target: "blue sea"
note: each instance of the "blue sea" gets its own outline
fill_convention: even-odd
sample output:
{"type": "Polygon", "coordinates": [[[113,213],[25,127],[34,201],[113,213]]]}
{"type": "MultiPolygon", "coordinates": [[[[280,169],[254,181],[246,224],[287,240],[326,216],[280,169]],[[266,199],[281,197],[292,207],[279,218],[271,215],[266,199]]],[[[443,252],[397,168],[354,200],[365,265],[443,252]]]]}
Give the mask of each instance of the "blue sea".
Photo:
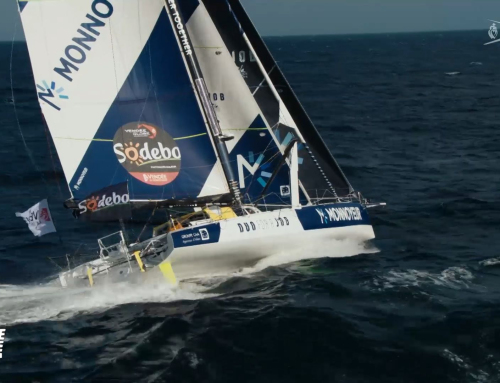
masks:
{"type": "MultiPolygon", "coordinates": [[[[266,38],[267,43],[324,139],[356,189],[372,200],[386,202],[388,207],[370,212],[377,238],[369,246],[341,242],[323,247],[311,242],[291,253],[280,254],[246,272],[192,281],[174,289],[166,286],[107,289],[61,290],[48,284],[67,254],[95,251],[97,237],[119,229],[115,224],[86,224],[74,219],[61,205],[69,195],[55,150],[42,121],[25,44],[0,44],[0,239],[0,327],[7,330],[0,367],[0,382],[240,382],[438,383],[457,382],[500,382],[500,46],[482,46],[488,39],[485,31],[474,32],[266,38]],[[43,198],[48,198],[58,233],[35,239],[15,212],[22,212],[43,198]]],[[[143,227],[136,227],[130,235],[137,235],[143,227]]]]}

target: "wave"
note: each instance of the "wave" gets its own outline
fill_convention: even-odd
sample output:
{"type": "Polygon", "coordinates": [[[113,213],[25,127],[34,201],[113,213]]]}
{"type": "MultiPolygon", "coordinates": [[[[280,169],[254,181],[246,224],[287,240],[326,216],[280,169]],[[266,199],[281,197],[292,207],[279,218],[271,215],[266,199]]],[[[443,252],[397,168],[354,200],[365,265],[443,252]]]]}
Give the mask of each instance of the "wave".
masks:
{"type": "Polygon", "coordinates": [[[496,266],[500,265],[500,257],[496,258],[492,258],[484,260],[479,262],[479,265],[487,267],[490,266],[496,266]]]}
{"type": "Polygon", "coordinates": [[[414,269],[404,270],[391,270],[381,277],[377,277],[368,284],[375,290],[385,290],[407,288],[422,287],[428,285],[432,285],[456,290],[476,288],[480,287],[472,282],[475,278],[471,271],[467,270],[467,268],[455,266],[446,269],[440,273],[433,273],[414,269]]]}
{"type": "Polygon", "coordinates": [[[82,313],[106,310],[115,306],[131,303],[160,302],[169,302],[183,300],[198,300],[216,296],[208,290],[213,290],[218,285],[234,277],[248,276],[270,267],[283,265],[307,259],[349,257],[363,253],[368,255],[380,251],[372,245],[350,240],[332,240],[322,243],[319,247],[316,243],[307,244],[290,251],[278,253],[262,260],[253,266],[233,272],[220,275],[206,275],[180,282],[178,286],[174,287],[165,283],[162,279],[151,278],[139,284],[118,283],[91,288],[62,289],[58,284],[58,280],[53,280],[46,284],[32,286],[0,285],[0,324],[30,323],[45,320],[65,320],[82,313]]]}
{"type": "Polygon", "coordinates": [[[331,240],[320,243],[320,245],[312,243],[301,246],[291,251],[281,252],[263,259],[254,266],[240,271],[238,274],[246,274],[261,271],[269,267],[282,265],[309,259],[330,258],[340,258],[349,257],[361,254],[374,254],[379,252],[380,250],[370,243],[351,240],[331,240]]]}
{"type": "Polygon", "coordinates": [[[214,296],[214,294],[203,293],[206,287],[192,283],[182,283],[175,287],[171,286],[164,282],[160,283],[156,282],[134,285],[122,283],[96,288],[61,289],[54,281],[47,284],[35,286],[31,285],[0,285],[0,324],[7,325],[22,323],[32,323],[47,320],[63,321],[83,313],[104,311],[113,307],[130,303],[167,302],[183,300],[197,300],[214,296]]]}

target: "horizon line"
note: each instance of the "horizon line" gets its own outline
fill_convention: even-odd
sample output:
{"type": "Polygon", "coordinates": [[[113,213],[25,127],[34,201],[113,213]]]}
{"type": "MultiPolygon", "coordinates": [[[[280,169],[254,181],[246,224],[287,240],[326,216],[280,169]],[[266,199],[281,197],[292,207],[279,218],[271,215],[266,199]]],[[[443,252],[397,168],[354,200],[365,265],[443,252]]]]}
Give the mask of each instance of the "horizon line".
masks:
{"type": "MultiPolygon", "coordinates": [[[[371,35],[383,35],[402,34],[437,33],[446,33],[467,32],[484,31],[487,29],[449,29],[445,30],[432,30],[410,31],[379,32],[351,32],[329,33],[307,34],[264,34],[260,35],[264,38],[269,37],[296,37],[337,36],[348,36],[371,35]]],[[[7,42],[12,42],[12,39],[0,39],[0,43],[7,42]]],[[[15,42],[26,42],[25,38],[21,39],[15,40],[15,42]]]]}
{"type": "Polygon", "coordinates": [[[382,32],[351,32],[329,33],[307,34],[291,34],[287,35],[275,34],[260,35],[263,37],[296,37],[319,36],[342,36],[365,35],[378,35],[401,34],[408,34],[431,33],[446,33],[467,32],[486,31],[487,33],[487,28],[483,29],[454,29],[438,30],[404,31],[382,32]]]}

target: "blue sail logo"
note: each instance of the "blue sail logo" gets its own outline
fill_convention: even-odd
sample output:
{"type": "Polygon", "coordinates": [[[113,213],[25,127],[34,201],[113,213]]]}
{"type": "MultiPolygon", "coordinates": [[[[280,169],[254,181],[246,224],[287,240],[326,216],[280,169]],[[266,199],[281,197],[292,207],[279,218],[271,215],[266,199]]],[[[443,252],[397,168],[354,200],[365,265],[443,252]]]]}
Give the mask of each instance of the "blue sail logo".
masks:
{"type": "Polygon", "coordinates": [[[259,177],[257,178],[257,182],[263,187],[265,187],[267,183],[264,178],[270,178],[272,175],[272,173],[265,171],[269,164],[268,162],[261,166],[264,159],[264,154],[261,153],[255,161],[255,156],[253,152],[248,152],[248,162],[245,157],[241,155],[237,155],[237,160],[239,180],[239,185],[243,190],[246,186],[245,180],[244,169],[246,169],[253,177],[259,168],[259,166],[262,170],[259,177]]]}
{"type": "Polygon", "coordinates": [[[55,82],[53,80],[50,85],[45,81],[42,81],[42,85],[38,84],[35,86],[39,89],[38,95],[39,99],[43,101],[55,109],[59,111],[62,109],[56,104],[54,102],[56,98],[60,99],[65,100],[69,99],[69,96],[65,95],[63,87],[57,87],[55,82]]]}
{"type": "MultiPolygon", "coordinates": [[[[238,173],[240,188],[243,189],[246,187],[245,176],[245,168],[253,177],[260,168],[261,172],[256,180],[263,188],[266,187],[268,181],[272,176],[272,172],[267,171],[271,165],[270,161],[263,162],[265,157],[262,152],[255,160],[255,155],[253,151],[250,151],[247,158],[240,154],[237,155],[237,161],[238,173]]],[[[283,148],[289,144],[294,137],[292,133],[288,133],[282,141],[280,138],[279,132],[277,129],[274,133],[283,148]]],[[[282,196],[286,196],[289,195],[286,190],[282,190],[282,196]]],[[[298,160],[300,166],[304,161],[302,157],[299,157],[298,160]]],[[[301,142],[297,147],[300,151],[304,146],[301,142]]]]}

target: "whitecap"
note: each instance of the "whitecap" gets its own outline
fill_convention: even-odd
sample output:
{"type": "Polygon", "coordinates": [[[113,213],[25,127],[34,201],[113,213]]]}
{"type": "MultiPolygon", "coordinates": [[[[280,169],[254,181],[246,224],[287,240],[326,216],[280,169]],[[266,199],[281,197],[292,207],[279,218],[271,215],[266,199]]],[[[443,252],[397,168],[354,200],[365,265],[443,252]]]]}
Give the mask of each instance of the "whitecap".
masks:
{"type": "Polygon", "coordinates": [[[478,287],[473,284],[474,276],[470,271],[463,267],[450,267],[439,273],[433,273],[426,271],[412,269],[406,270],[392,270],[380,277],[378,277],[369,284],[383,290],[388,289],[412,287],[421,287],[427,285],[434,285],[457,290],[478,287]]]}
{"type": "Polygon", "coordinates": [[[66,289],[51,284],[45,285],[32,285],[28,286],[4,285],[0,286],[0,325],[10,325],[18,323],[31,323],[46,320],[66,320],[78,314],[90,312],[100,312],[119,305],[131,303],[160,302],[169,302],[181,300],[198,300],[214,296],[214,294],[207,294],[203,292],[206,288],[195,283],[181,283],[174,287],[165,282],[161,283],[151,283],[135,284],[119,283],[91,288],[87,287],[66,289]]]}

